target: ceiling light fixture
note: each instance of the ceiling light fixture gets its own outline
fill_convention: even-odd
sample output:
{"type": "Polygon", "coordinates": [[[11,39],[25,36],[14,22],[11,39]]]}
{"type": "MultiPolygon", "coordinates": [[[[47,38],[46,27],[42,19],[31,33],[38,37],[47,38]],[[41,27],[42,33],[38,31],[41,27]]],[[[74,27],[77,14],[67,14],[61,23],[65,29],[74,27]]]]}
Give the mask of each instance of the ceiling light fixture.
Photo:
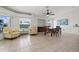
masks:
{"type": "Polygon", "coordinates": [[[52,14],[52,10],[51,12],[48,6],[45,8],[47,9],[46,12],[46,16],[52,15],[56,15],[53,13],[52,14]]]}

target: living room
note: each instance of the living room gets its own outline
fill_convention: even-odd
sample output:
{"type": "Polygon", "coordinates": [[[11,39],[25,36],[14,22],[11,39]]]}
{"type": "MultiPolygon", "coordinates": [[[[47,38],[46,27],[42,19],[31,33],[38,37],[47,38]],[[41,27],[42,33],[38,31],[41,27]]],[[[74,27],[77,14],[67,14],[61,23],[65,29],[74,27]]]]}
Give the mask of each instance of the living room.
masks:
{"type": "Polygon", "coordinates": [[[77,44],[78,42],[79,36],[78,38],[79,34],[79,22],[78,18],[79,20],[78,14],[79,16],[79,11],[78,13],[79,7],[77,6],[1,6],[0,9],[0,25],[1,23],[0,28],[0,40],[1,40],[0,42],[2,42],[0,46],[0,51],[15,52],[16,51],[35,51],[33,52],[39,51],[37,52],[42,51],[48,51],[46,52],[51,51],[79,51],[77,44]],[[47,33],[47,35],[44,35],[44,27],[47,26],[51,26],[48,28],[52,29],[50,28],[56,28],[56,26],[60,26],[61,30],[61,35],[57,36],[51,36],[51,33],[47,33]],[[63,48],[60,48],[61,47],[63,48]],[[71,49],[72,48],[74,49],[71,49]]]}

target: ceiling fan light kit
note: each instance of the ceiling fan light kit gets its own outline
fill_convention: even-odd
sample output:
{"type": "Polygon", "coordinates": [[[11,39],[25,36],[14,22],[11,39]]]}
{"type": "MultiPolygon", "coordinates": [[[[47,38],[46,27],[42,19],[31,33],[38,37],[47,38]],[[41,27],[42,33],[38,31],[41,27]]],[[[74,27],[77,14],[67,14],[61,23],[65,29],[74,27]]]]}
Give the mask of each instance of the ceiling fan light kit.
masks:
{"type": "Polygon", "coordinates": [[[53,13],[51,13],[53,12],[49,10],[49,7],[46,7],[47,11],[46,9],[46,16],[52,15],[56,15],[53,13]]]}

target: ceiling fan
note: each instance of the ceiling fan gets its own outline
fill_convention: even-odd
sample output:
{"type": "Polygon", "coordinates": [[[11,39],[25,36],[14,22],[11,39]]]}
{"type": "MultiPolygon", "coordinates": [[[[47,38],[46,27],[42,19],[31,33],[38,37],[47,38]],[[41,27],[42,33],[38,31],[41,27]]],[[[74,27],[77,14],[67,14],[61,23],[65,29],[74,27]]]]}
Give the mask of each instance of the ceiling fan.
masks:
{"type": "Polygon", "coordinates": [[[46,13],[43,13],[47,15],[47,16],[51,15],[55,15],[56,14],[52,13],[52,10],[51,12],[48,6],[46,8],[46,13]]]}

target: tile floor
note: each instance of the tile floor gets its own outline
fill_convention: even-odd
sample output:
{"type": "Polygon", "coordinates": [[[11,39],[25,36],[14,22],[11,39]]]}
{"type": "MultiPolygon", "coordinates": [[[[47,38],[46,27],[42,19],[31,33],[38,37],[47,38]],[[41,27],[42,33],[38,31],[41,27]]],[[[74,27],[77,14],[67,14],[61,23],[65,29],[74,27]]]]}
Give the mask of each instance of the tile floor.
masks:
{"type": "Polygon", "coordinates": [[[20,37],[13,40],[9,40],[5,39],[0,41],[0,52],[79,52],[79,35],[65,34],[63,34],[60,36],[59,37],[53,36],[52,37],[49,35],[44,36],[43,33],[38,33],[40,34],[33,36],[35,35],[31,36],[33,35],[29,36],[31,35],[24,35],[20,37]]]}

